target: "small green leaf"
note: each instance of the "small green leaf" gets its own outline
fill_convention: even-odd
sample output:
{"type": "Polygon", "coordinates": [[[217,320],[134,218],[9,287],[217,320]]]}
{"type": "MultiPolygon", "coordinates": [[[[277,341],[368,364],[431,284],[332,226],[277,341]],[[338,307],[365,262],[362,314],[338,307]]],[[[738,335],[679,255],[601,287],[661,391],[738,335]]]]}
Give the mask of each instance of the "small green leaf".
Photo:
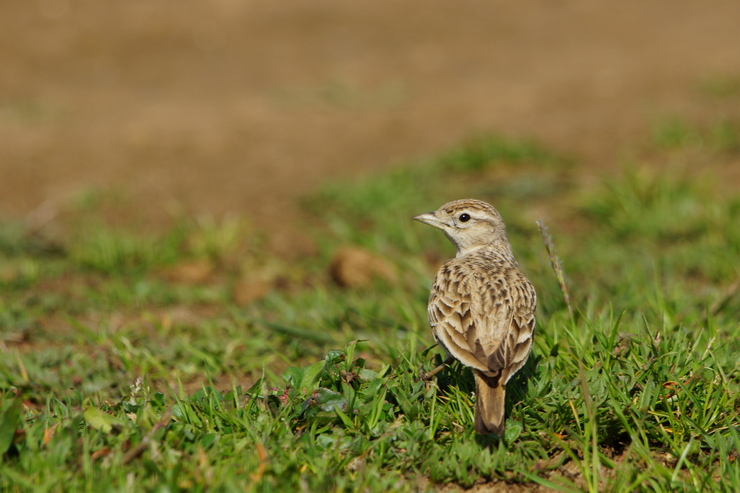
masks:
{"type": "Polygon", "coordinates": [[[22,402],[20,398],[16,397],[10,405],[3,413],[0,417],[0,455],[4,454],[10,447],[13,441],[15,435],[15,431],[22,425],[22,402]]]}
{"type": "Polygon", "coordinates": [[[329,447],[333,446],[336,441],[335,437],[328,434],[323,434],[318,436],[316,440],[317,444],[324,449],[328,449],[329,447]]]}
{"type": "Polygon", "coordinates": [[[172,416],[177,419],[179,420],[183,420],[186,418],[186,414],[181,405],[181,404],[177,403],[179,404],[174,404],[172,407],[172,416]]]}
{"type": "Polygon", "coordinates": [[[557,343],[555,343],[552,347],[550,351],[550,356],[555,357],[559,356],[558,355],[559,349],[559,344],[557,343]]]}
{"type": "Polygon", "coordinates": [[[510,443],[514,442],[521,434],[523,427],[521,423],[517,421],[509,420],[506,424],[504,435],[505,440],[510,443]]]}
{"type": "Polygon", "coordinates": [[[323,411],[333,411],[336,409],[347,412],[348,406],[347,401],[342,394],[325,388],[318,388],[315,394],[317,400],[316,402],[323,411]]]}
{"type": "Polygon", "coordinates": [[[158,407],[164,407],[165,403],[165,395],[160,392],[156,392],[152,400],[153,403],[158,407]]]}
{"type": "Polygon", "coordinates": [[[202,446],[206,449],[210,448],[214,443],[218,441],[219,435],[212,433],[206,433],[201,437],[200,442],[202,446]]]}
{"type": "Polygon", "coordinates": [[[320,377],[326,363],[326,362],[322,360],[304,368],[302,378],[299,387],[301,389],[305,389],[309,391],[313,391],[319,385],[320,377]]]}
{"type": "Polygon", "coordinates": [[[333,408],[336,414],[347,428],[354,429],[355,427],[354,425],[348,416],[337,407],[333,408]]]}
{"type": "Polygon", "coordinates": [[[100,430],[107,434],[112,431],[113,426],[123,426],[124,422],[120,419],[96,408],[90,405],[84,411],[83,416],[88,425],[95,429],[100,430]]]}
{"type": "Polygon", "coordinates": [[[372,430],[380,420],[385,402],[385,397],[387,392],[387,388],[383,387],[376,395],[371,405],[371,411],[369,416],[367,422],[368,429],[372,430]]]}
{"type": "Polygon", "coordinates": [[[356,398],[356,393],[352,386],[341,381],[341,391],[348,403],[353,404],[356,398]]]}
{"type": "Polygon", "coordinates": [[[303,378],[304,374],[304,370],[300,368],[296,367],[290,367],[280,376],[286,383],[286,384],[296,388],[300,388],[303,378]]]}
{"type": "Polygon", "coordinates": [[[325,357],[325,361],[330,364],[337,364],[343,360],[344,360],[344,352],[341,350],[334,349],[336,350],[329,350],[325,357]]]}
{"type": "Polygon", "coordinates": [[[345,364],[345,370],[350,371],[354,357],[356,346],[358,341],[353,341],[348,343],[345,349],[345,357],[346,355],[345,364]]]}
{"type": "Polygon", "coordinates": [[[357,372],[358,377],[363,380],[372,380],[378,377],[378,372],[372,370],[366,369],[362,369],[357,372]]]}

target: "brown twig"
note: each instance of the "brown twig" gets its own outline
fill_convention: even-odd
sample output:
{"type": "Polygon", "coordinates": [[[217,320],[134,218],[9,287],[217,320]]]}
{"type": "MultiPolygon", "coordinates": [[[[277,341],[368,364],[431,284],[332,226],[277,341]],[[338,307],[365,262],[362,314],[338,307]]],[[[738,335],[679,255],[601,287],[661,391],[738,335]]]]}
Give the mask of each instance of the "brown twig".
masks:
{"type": "Polygon", "coordinates": [[[556,248],[551,236],[547,233],[547,228],[541,219],[536,222],[540,229],[545,247],[548,253],[551,265],[555,273],[562,293],[566,302],[571,319],[573,319],[573,310],[571,305],[569,291],[566,283],[563,269],[560,260],[557,256],[556,248]]]}
{"type": "Polygon", "coordinates": [[[147,435],[143,438],[141,442],[131,449],[126,452],[122,459],[122,465],[125,465],[140,456],[149,446],[153,436],[159,429],[168,425],[172,416],[172,410],[170,407],[165,413],[160,421],[155,424],[147,435]]]}
{"type": "Polygon", "coordinates": [[[257,471],[256,471],[250,475],[254,485],[258,483],[262,479],[267,463],[267,453],[264,447],[261,442],[256,442],[256,446],[257,452],[259,459],[259,465],[257,471]]]}

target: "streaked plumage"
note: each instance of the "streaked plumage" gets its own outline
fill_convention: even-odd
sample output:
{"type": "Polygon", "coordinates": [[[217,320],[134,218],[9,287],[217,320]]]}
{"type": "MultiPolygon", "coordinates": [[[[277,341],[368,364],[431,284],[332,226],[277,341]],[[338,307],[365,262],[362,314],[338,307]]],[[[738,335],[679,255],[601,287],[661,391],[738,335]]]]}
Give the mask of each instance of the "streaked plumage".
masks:
{"type": "Polygon", "coordinates": [[[437,274],[431,292],[428,309],[429,321],[435,338],[448,354],[473,369],[476,383],[476,409],[475,428],[478,433],[503,434],[505,415],[505,387],[509,380],[526,363],[531,347],[535,324],[536,295],[533,286],[518,269],[499,213],[490,205],[482,201],[467,199],[447,203],[435,212],[419,215],[415,219],[443,230],[457,248],[456,257],[444,263],[437,274]]]}

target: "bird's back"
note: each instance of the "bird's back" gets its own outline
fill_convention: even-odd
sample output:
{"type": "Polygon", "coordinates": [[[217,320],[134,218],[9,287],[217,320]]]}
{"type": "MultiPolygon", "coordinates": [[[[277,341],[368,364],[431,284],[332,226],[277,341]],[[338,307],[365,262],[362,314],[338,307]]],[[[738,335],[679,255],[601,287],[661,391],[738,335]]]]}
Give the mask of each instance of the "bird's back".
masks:
{"type": "Polygon", "coordinates": [[[532,285],[519,270],[513,257],[489,248],[482,248],[463,256],[452,259],[443,264],[436,277],[429,301],[429,320],[435,336],[449,354],[455,357],[467,366],[478,369],[490,376],[504,376],[504,384],[525,362],[531,345],[536,297],[532,285]]]}

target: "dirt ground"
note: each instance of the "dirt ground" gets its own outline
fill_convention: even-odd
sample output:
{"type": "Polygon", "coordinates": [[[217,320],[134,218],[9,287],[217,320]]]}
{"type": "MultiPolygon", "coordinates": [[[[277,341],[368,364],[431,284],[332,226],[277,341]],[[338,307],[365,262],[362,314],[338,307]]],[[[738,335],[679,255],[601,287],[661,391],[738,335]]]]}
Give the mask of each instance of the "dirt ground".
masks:
{"type": "Polygon", "coordinates": [[[740,73],[740,8],[735,0],[718,0],[709,4],[687,0],[596,2],[589,0],[542,0],[518,2],[472,0],[411,2],[407,0],[278,2],[262,0],[3,0],[0,4],[0,216],[19,216],[46,204],[58,204],[85,190],[108,187],[133,192],[139,212],[156,218],[176,202],[193,211],[219,214],[230,212],[251,216],[256,224],[288,239],[298,198],[332,177],[349,177],[442,149],[477,131],[489,130],[512,136],[535,136],[558,150],[581,156],[584,167],[608,167],[618,162],[622,145],[642,134],[657,114],[693,111],[696,85],[706,76],[740,73]]]}

